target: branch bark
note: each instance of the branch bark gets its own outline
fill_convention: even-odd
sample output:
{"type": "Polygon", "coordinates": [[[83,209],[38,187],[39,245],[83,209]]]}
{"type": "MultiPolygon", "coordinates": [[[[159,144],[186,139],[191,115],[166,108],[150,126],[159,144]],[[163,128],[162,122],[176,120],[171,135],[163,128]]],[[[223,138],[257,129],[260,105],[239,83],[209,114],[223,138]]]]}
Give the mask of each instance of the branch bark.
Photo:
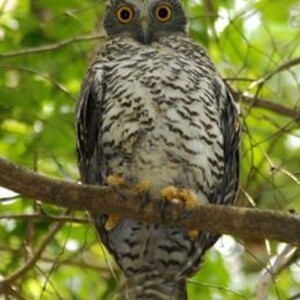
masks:
{"type": "Polygon", "coordinates": [[[270,210],[262,210],[247,208],[220,206],[221,205],[205,205],[191,211],[188,218],[174,220],[172,216],[178,215],[183,208],[175,204],[170,204],[167,208],[163,219],[160,213],[161,209],[161,200],[155,199],[149,201],[141,210],[141,195],[133,191],[124,189],[117,192],[110,188],[90,185],[83,185],[49,178],[15,165],[5,160],[0,158],[0,185],[30,198],[63,207],[79,210],[85,210],[110,214],[115,213],[119,214],[123,218],[127,218],[139,220],[150,223],[160,223],[164,222],[170,225],[180,227],[198,229],[203,231],[230,234],[238,237],[255,239],[260,238],[276,240],[296,245],[300,245],[300,216],[295,213],[287,213],[270,210]]]}

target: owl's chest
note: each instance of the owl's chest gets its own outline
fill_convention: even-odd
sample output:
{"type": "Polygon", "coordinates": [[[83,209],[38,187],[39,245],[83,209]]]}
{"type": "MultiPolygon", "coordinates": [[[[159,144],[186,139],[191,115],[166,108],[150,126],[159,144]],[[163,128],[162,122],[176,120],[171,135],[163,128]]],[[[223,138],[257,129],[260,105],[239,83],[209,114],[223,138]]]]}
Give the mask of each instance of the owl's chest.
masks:
{"type": "MultiPolygon", "coordinates": [[[[216,155],[222,155],[220,145],[223,143],[221,133],[215,97],[211,92],[210,79],[206,77],[205,73],[186,61],[176,60],[170,57],[163,59],[141,59],[137,58],[126,61],[117,66],[112,63],[108,66],[106,94],[103,105],[101,131],[104,154],[109,158],[109,169],[130,173],[142,179],[149,175],[149,168],[154,178],[159,177],[162,184],[166,183],[171,178],[177,178],[179,182],[183,180],[178,174],[184,174],[184,180],[189,181],[188,177],[198,176],[210,180],[211,176],[208,163],[209,159],[216,160],[216,155]],[[203,175],[191,174],[193,169],[197,169],[203,175]],[[202,168],[207,167],[207,172],[202,168]]],[[[206,183],[207,188],[212,184],[206,183]]]]}
{"type": "Polygon", "coordinates": [[[115,140],[120,140],[122,136],[127,138],[132,132],[136,131],[136,125],[141,130],[150,130],[159,129],[160,133],[164,131],[164,127],[169,127],[173,124],[177,124],[186,132],[193,131],[190,125],[195,123],[218,122],[218,109],[216,105],[215,97],[211,92],[212,88],[210,80],[205,74],[205,70],[198,69],[197,66],[185,59],[166,55],[162,58],[157,56],[150,52],[147,60],[145,56],[133,57],[124,61],[111,62],[106,64],[106,91],[102,109],[103,122],[102,127],[104,135],[108,130],[111,136],[115,134],[115,140]]]}

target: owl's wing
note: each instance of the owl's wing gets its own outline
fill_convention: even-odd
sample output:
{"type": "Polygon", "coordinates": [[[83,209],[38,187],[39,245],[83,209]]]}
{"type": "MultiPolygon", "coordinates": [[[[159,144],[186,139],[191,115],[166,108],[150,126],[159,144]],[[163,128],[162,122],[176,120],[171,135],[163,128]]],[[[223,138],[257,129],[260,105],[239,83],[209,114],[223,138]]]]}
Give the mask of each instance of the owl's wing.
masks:
{"type": "MultiPolygon", "coordinates": [[[[224,205],[233,203],[235,201],[238,189],[239,179],[239,146],[241,126],[240,125],[238,112],[230,93],[223,81],[218,77],[214,83],[214,91],[217,102],[221,108],[221,130],[223,137],[224,174],[223,178],[219,185],[216,186],[209,198],[211,203],[214,203],[224,205]]],[[[213,246],[218,239],[220,235],[210,233],[206,234],[205,249],[206,250],[213,246]]]]}
{"type": "Polygon", "coordinates": [[[101,151],[101,142],[100,129],[103,99],[105,95],[105,85],[103,73],[99,70],[94,70],[90,68],[85,77],[83,82],[79,99],[76,109],[76,120],[77,142],[77,151],[79,168],[82,182],[92,184],[103,184],[103,172],[105,172],[105,168],[101,151]]]}
{"type": "Polygon", "coordinates": [[[224,83],[219,81],[219,84],[217,84],[215,93],[222,108],[221,121],[221,128],[223,136],[224,166],[225,167],[223,180],[217,191],[216,203],[221,204],[228,204],[233,203],[236,197],[237,192],[238,188],[239,174],[239,147],[241,128],[239,118],[239,114],[235,105],[232,97],[228,89],[224,83]]]}
{"type": "MultiPolygon", "coordinates": [[[[102,150],[101,124],[102,120],[102,108],[106,90],[106,86],[102,70],[90,68],[85,77],[83,82],[79,99],[76,110],[77,149],[78,161],[81,178],[83,183],[104,185],[106,176],[106,164],[102,150]]],[[[112,254],[115,254],[110,247],[104,227],[105,221],[108,215],[96,214],[90,213],[93,222],[100,236],[101,240],[112,254]]]]}

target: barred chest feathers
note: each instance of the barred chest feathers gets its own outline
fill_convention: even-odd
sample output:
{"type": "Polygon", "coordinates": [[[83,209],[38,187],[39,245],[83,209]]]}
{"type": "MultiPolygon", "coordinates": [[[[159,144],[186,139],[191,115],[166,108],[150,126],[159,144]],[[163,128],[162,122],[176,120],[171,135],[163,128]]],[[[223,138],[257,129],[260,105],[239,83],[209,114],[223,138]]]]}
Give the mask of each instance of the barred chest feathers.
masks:
{"type": "MultiPolygon", "coordinates": [[[[185,52],[174,50],[170,38],[166,42],[162,39],[160,44],[144,47],[133,41],[122,52],[122,43],[115,43],[108,44],[105,50],[110,55],[104,55],[105,59],[95,62],[93,68],[97,69],[100,77],[104,76],[106,80],[106,94],[103,102],[101,130],[103,153],[106,158],[108,174],[119,174],[134,183],[144,179],[153,179],[153,192],[155,193],[168,184],[193,189],[203,200],[207,200],[210,190],[222,179],[224,166],[223,149],[223,137],[221,133],[220,114],[222,103],[218,103],[216,96],[213,92],[216,78],[215,70],[211,64],[203,63],[202,53],[198,51],[198,57],[195,57],[194,45],[186,44],[185,52]],[[191,59],[189,55],[193,55],[193,63],[191,59]]],[[[184,37],[173,37],[177,40],[184,37]]]]}

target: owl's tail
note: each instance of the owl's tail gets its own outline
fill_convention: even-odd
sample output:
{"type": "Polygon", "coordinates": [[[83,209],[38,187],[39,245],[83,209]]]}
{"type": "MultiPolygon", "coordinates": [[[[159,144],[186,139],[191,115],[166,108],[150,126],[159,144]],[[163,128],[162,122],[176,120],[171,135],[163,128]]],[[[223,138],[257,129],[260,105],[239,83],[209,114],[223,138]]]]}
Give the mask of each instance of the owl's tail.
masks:
{"type": "Polygon", "coordinates": [[[127,284],[126,288],[122,292],[122,299],[131,300],[187,300],[186,284],[185,280],[178,281],[174,281],[170,282],[163,279],[155,279],[149,278],[149,280],[145,279],[144,282],[140,283],[137,285],[127,284]]]}

